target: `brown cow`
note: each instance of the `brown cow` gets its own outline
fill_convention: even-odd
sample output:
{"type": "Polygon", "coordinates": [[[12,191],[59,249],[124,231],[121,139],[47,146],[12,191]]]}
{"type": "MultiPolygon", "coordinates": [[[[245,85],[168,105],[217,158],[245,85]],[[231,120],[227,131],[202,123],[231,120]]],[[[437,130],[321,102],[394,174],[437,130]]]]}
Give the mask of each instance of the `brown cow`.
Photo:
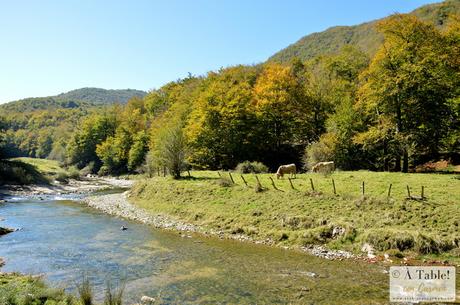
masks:
{"type": "Polygon", "coordinates": [[[276,173],[277,180],[278,179],[284,176],[284,174],[290,174],[294,179],[296,176],[296,165],[294,164],[289,164],[287,165],[281,165],[278,169],[276,173]]]}

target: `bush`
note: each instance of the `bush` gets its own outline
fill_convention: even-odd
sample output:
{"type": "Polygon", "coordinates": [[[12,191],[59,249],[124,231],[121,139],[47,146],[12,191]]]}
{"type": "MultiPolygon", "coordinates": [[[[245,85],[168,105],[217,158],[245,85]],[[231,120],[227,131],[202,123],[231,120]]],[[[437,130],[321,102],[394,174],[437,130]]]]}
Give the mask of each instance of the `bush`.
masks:
{"type": "Polygon", "coordinates": [[[94,162],[93,161],[80,170],[80,175],[82,176],[86,176],[90,174],[94,174],[95,166],[94,162]]]}
{"type": "Polygon", "coordinates": [[[56,175],[55,180],[56,180],[60,182],[65,184],[68,183],[69,175],[65,172],[60,172],[56,175]]]}
{"type": "Polygon", "coordinates": [[[80,303],[83,305],[93,305],[93,292],[88,278],[84,277],[81,284],[77,285],[77,289],[79,297],[80,303]]]}
{"type": "Polygon", "coordinates": [[[110,281],[107,281],[107,287],[105,292],[104,305],[122,305],[123,301],[124,286],[123,284],[118,287],[114,289],[111,284],[110,281]]]}
{"type": "Polygon", "coordinates": [[[24,184],[43,183],[48,184],[49,182],[43,174],[39,172],[35,166],[19,161],[14,161],[0,160],[0,184],[19,184],[26,185],[24,184]]]}
{"type": "Polygon", "coordinates": [[[238,164],[236,168],[235,167],[235,171],[241,174],[254,173],[267,173],[268,171],[268,167],[262,163],[261,162],[253,161],[245,161],[243,162],[238,164]]]}
{"type": "Polygon", "coordinates": [[[73,166],[72,166],[68,168],[68,177],[72,179],[79,179],[80,177],[80,172],[77,167],[73,166]]]}
{"type": "Polygon", "coordinates": [[[306,147],[304,157],[304,169],[308,170],[312,168],[316,164],[319,162],[324,162],[334,160],[335,153],[337,144],[337,139],[335,135],[331,133],[326,133],[321,136],[318,142],[311,143],[310,145],[306,147]]]}

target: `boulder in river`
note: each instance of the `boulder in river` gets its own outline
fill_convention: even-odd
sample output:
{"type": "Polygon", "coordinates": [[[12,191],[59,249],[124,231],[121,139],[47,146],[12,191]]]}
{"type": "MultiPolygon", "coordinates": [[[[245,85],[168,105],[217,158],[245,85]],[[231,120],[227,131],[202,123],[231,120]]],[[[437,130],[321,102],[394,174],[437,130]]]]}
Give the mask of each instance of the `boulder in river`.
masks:
{"type": "Polygon", "coordinates": [[[0,227],[0,236],[3,235],[16,231],[13,229],[0,227]]]}
{"type": "Polygon", "coordinates": [[[151,304],[155,303],[155,298],[147,296],[142,296],[141,299],[141,303],[144,304],[151,304]]]}

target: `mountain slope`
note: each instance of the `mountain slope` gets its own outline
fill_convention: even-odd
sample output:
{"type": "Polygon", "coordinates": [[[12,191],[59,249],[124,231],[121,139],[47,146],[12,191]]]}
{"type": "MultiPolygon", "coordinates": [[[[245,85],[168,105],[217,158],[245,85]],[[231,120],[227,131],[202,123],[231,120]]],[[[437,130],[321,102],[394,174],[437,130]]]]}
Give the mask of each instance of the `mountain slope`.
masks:
{"type": "Polygon", "coordinates": [[[144,97],[147,93],[143,91],[131,89],[109,90],[98,88],[81,88],[54,96],[45,97],[29,98],[11,102],[0,105],[0,110],[8,111],[27,112],[38,110],[65,108],[71,108],[91,106],[99,106],[116,103],[126,103],[131,97],[144,97]]]}
{"type": "MultiPolygon", "coordinates": [[[[371,56],[375,54],[383,41],[383,37],[376,29],[376,25],[381,19],[353,26],[338,26],[330,28],[322,32],[310,34],[284,49],[275,54],[267,60],[282,63],[288,62],[297,57],[303,60],[307,60],[322,54],[334,53],[340,50],[343,46],[348,45],[356,46],[371,56]]],[[[416,9],[411,13],[423,20],[434,24],[439,27],[443,27],[449,15],[454,14],[460,14],[460,0],[449,0],[441,3],[429,4],[416,9]]]]}

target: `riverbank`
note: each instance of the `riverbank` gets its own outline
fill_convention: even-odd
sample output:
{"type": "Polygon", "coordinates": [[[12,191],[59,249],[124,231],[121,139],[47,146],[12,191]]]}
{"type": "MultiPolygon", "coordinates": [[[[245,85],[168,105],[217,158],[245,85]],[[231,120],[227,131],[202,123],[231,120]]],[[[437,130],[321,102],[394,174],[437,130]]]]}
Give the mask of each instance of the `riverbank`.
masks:
{"type": "MultiPolygon", "coordinates": [[[[79,302],[75,302],[75,297],[65,293],[63,289],[52,288],[47,286],[42,279],[38,276],[23,275],[16,273],[4,273],[0,272],[0,304],[10,304],[14,305],[25,304],[71,304],[80,304],[79,302]]],[[[1,259],[0,261],[0,267],[1,265],[1,259]]]]}
{"type": "MultiPolygon", "coordinates": [[[[258,244],[264,244],[273,246],[276,245],[275,241],[269,238],[263,240],[259,240],[244,234],[229,234],[220,230],[209,229],[205,227],[184,222],[165,214],[149,212],[131,203],[128,199],[129,191],[123,193],[93,196],[87,197],[81,200],[86,204],[91,207],[111,215],[140,222],[144,224],[152,226],[156,228],[177,231],[184,237],[193,237],[187,233],[197,233],[206,236],[212,236],[224,239],[231,239],[243,242],[250,242],[258,244]]],[[[286,249],[296,249],[321,258],[330,259],[339,259],[362,258],[347,251],[337,250],[332,250],[320,245],[311,245],[304,247],[283,247],[286,249]]]]}
{"type": "Polygon", "coordinates": [[[87,177],[89,178],[71,179],[66,183],[55,182],[52,184],[42,184],[20,185],[4,185],[0,186],[0,201],[2,197],[11,196],[22,196],[20,197],[29,196],[51,195],[72,194],[85,194],[106,189],[117,188],[128,188],[132,186],[134,182],[130,180],[113,178],[111,177],[87,177]]]}
{"type": "Polygon", "coordinates": [[[256,187],[258,183],[253,175],[244,175],[244,180],[237,174],[220,173],[223,178],[216,172],[192,172],[192,178],[179,180],[157,177],[137,181],[129,193],[128,201],[151,215],[165,215],[180,222],[191,224],[200,229],[200,233],[247,241],[263,243],[285,248],[300,249],[318,255],[327,254],[329,249],[345,254],[337,257],[360,257],[370,261],[406,262],[412,259],[428,262],[443,262],[460,263],[460,234],[458,229],[460,216],[460,180],[454,175],[359,172],[337,172],[328,177],[318,174],[301,174],[290,182],[286,179],[274,181],[276,190],[268,174],[258,176],[262,187],[256,187]],[[415,192],[424,186],[424,198],[415,192]],[[412,191],[410,199],[406,193],[408,185],[412,191]],[[389,185],[392,185],[391,196],[387,197],[389,185]],[[364,196],[362,188],[363,180],[366,184],[364,196]]]}

